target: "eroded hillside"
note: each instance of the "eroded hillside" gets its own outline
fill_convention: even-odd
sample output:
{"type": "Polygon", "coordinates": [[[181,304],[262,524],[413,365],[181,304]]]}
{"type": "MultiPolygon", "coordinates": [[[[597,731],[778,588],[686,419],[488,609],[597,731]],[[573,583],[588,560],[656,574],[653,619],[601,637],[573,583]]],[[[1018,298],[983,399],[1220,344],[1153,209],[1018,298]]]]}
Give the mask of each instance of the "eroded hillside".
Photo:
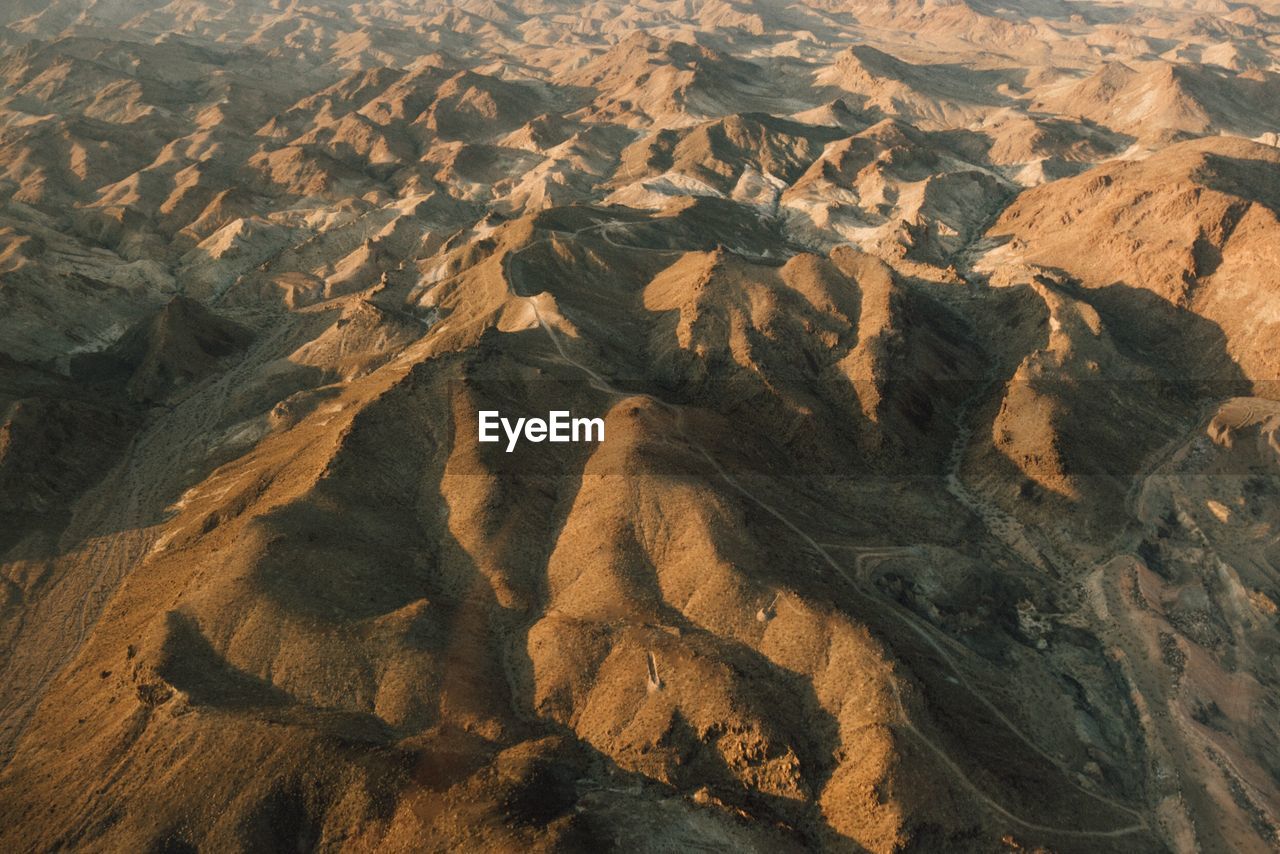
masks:
{"type": "Polygon", "coordinates": [[[0,10],[0,740],[0,846],[7,850],[394,850],[1271,851],[1280,843],[1280,439],[1280,5],[1256,3],[915,2],[517,2],[223,3],[19,0],[0,10]],[[603,422],[605,442],[488,444],[478,440],[478,411],[533,416],[560,409],[603,422]]]}

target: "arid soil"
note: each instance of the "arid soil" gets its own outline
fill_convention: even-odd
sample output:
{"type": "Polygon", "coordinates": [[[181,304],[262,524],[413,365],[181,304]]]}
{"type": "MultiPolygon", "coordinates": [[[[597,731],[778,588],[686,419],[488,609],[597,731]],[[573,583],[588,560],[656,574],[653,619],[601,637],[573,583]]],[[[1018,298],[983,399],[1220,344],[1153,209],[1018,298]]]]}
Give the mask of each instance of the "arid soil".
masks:
{"type": "Polygon", "coordinates": [[[1265,852],[1280,849],[1280,9],[1275,1],[892,0],[558,2],[476,0],[10,0],[0,8],[0,851],[427,851],[1265,852]],[[603,418],[605,442],[501,445],[478,442],[477,412],[603,418]]]}

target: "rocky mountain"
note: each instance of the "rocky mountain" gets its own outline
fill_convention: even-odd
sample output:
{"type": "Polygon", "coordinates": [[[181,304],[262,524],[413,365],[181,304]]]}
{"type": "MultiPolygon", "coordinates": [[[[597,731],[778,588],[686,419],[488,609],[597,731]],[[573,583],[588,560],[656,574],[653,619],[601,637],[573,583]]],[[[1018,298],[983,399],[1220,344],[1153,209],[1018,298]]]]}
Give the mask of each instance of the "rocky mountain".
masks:
{"type": "Polygon", "coordinates": [[[1280,6],[1272,1],[1028,2],[560,0],[310,0],[14,0],[0,8],[0,824],[3,851],[462,851],[1265,852],[1280,846],[1280,112],[1280,6]],[[572,414],[571,439],[553,442],[555,412],[572,414]],[[504,416],[497,441],[486,436],[484,412],[504,416]]]}

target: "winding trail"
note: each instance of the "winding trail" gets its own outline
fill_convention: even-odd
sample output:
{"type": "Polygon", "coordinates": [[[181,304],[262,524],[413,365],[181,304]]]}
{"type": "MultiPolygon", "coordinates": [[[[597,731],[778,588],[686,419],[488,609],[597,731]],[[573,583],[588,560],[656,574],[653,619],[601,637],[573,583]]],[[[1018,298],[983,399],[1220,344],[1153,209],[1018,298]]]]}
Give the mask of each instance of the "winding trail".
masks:
{"type": "Polygon", "coordinates": [[[854,577],[850,577],[845,569],[839,570],[862,596],[892,605],[895,615],[937,653],[946,664],[954,678],[1004,726],[1029,748],[1058,769],[1071,786],[1091,798],[1144,822],[1143,814],[1121,802],[1094,791],[1075,782],[1074,769],[1047,751],[1009,719],[978,687],[973,684],[953,657],[935,638],[939,638],[962,652],[968,651],[963,645],[889,596],[876,597],[866,591],[874,585],[871,577],[874,567],[889,559],[923,557],[923,550],[918,547],[858,547],[824,544],[828,548],[853,548],[859,551],[855,559],[854,577]]]}
{"type": "MultiPolygon", "coordinates": [[[[527,301],[540,327],[548,337],[563,362],[586,375],[592,387],[613,398],[641,398],[672,414],[678,435],[700,456],[727,485],[785,526],[863,596],[868,596],[826,546],[819,543],[781,511],[739,482],[701,445],[685,431],[685,408],[644,392],[628,392],[615,387],[601,375],[569,354],[560,337],[540,313],[535,295],[523,293],[518,284],[511,262],[521,254],[551,240],[542,238],[504,256],[502,263],[505,280],[513,296],[527,301]]],[[[938,743],[916,727],[909,717],[898,684],[890,679],[890,686],[898,712],[898,725],[931,751],[974,798],[996,814],[1025,829],[1070,838],[1115,838],[1151,832],[1150,826],[1141,813],[1103,796],[1081,789],[1085,794],[1135,817],[1137,822],[1108,830],[1085,830],[1044,825],[1019,816],[985,793],[938,743]]],[[[956,421],[960,430],[949,459],[948,487],[953,483],[980,508],[988,505],[974,497],[959,482],[958,465],[972,430],[965,432],[963,423],[980,395],[979,390],[962,407],[956,421]]],[[[964,680],[966,687],[986,705],[1011,732],[1059,768],[1065,770],[1063,764],[1037,746],[971,685],[964,680]]],[[[957,676],[963,678],[951,658],[922,629],[911,627],[938,651],[957,676]]],[[[861,571],[863,564],[874,556],[883,557],[901,552],[882,549],[855,558],[855,572],[861,571]]],[[[556,234],[572,237],[591,231],[627,225],[610,222],[588,226],[573,232],[556,234]]],[[[632,248],[616,243],[606,235],[606,241],[620,248],[632,248]]]]}
{"type": "Polygon", "coordinates": [[[0,668],[0,684],[5,686],[0,705],[0,717],[7,725],[0,733],[0,768],[6,766],[50,686],[68,671],[95,628],[105,606],[121,584],[143,561],[155,543],[154,521],[164,513],[170,497],[157,490],[182,484],[185,466],[194,457],[185,451],[191,444],[216,433],[215,428],[247,373],[254,367],[253,352],[272,352],[290,330],[282,324],[256,342],[252,351],[207,386],[201,387],[135,434],[115,467],[76,504],[71,522],[59,538],[59,550],[72,543],[80,546],[40,560],[59,563],[59,577],[24,613],[12,647],[0,668]]]}

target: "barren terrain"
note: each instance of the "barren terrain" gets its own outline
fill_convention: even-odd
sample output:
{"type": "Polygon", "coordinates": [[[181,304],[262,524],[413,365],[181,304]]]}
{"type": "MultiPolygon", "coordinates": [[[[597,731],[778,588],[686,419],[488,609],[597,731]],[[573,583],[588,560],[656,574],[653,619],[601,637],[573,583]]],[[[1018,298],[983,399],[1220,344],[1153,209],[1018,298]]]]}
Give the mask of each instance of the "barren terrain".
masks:
{"type": "Polygon", "coordinates": [[[0,9],[0,851],[462,851],[1262,852],[1280,850],[1280,8],[1275,1],[738,0],[562,3],[557,0],[11,0],[0,9]],[[533,417],[559,409],[605,421],[604,443],[479,443],[478,410],[533,417]]]}

